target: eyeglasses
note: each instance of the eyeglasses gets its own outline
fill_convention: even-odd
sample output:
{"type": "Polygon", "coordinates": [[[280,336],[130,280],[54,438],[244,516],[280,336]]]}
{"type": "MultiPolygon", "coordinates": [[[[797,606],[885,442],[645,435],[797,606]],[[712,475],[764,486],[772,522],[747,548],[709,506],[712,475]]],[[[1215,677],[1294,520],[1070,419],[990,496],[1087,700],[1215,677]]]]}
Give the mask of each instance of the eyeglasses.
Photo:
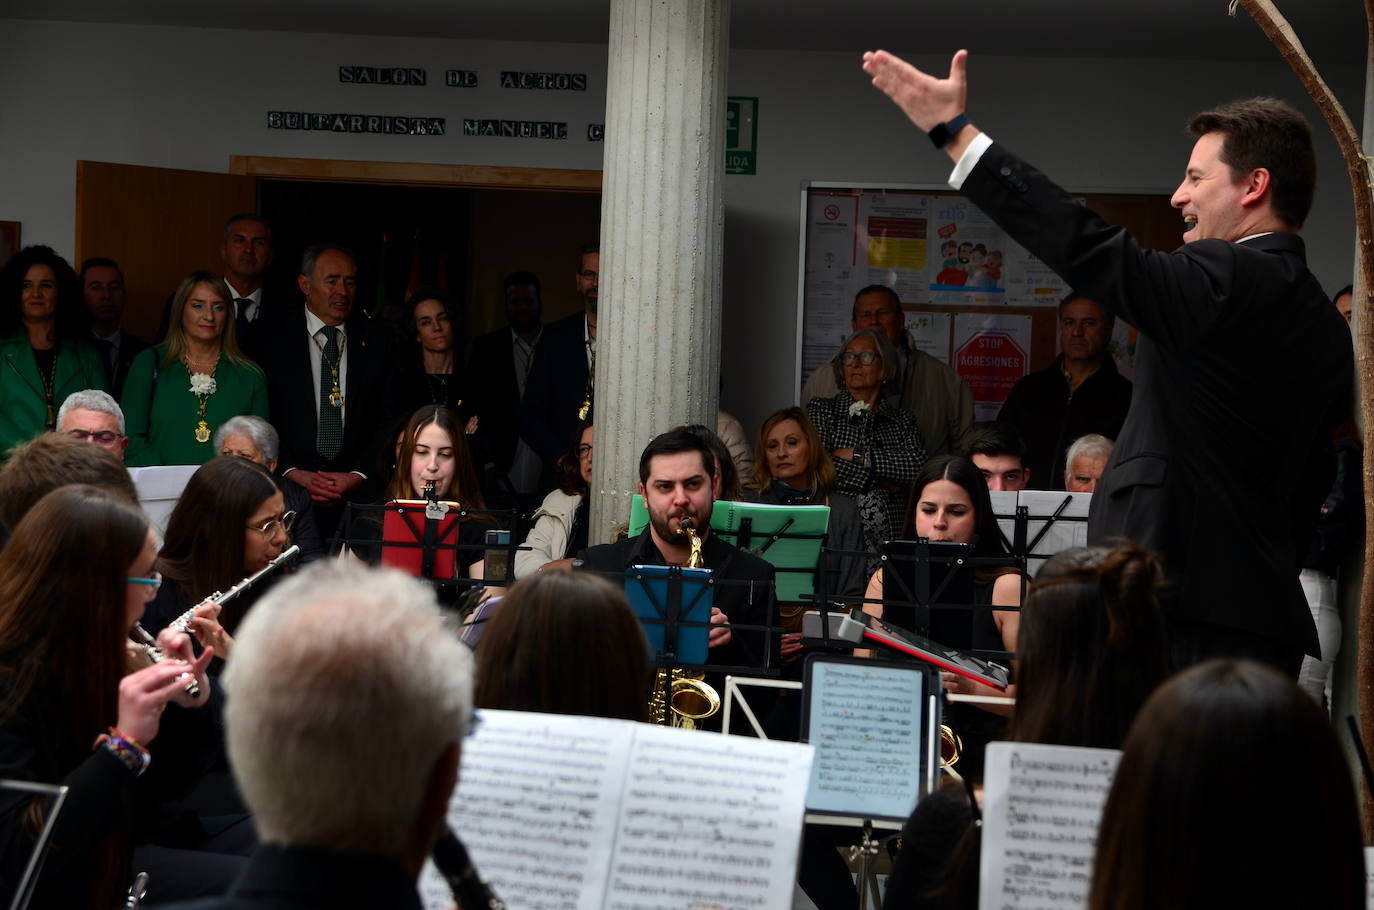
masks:
{"type": "Polygon", "coordinates": [[[145,601],[150,601],[155,598],[163,579],[162,575],[158,572],[154,571],[147,577],[126,577],[126,583],[145,586],[145,601]]]}
{"type": "Polygon", "coordinates": [[[100,431],[96,432],[78,429],[66,431],[65,435],[80,441],[92,441],[103,447],[110,448],[121,438],[121,434],[111,431],[100,431]]]}
{"type": "Polygon", "coordinates": [[[881,355],[875,352],[869,351],[856,352],[846,351],[841,354],[841,362],[846,365],[850,365],[856,361],[866,366],[871,364],[875,361],[881,359],[881,355]]]}
{"type": "Polygon", "coordinates": [[[577,449],[577,455],[579,459],[583,459],[591,457],[593,449],[593,446],[589,444],[580,444],[577,449]]]}
{"type": "Polygon", "coordinates": [[[266,540],[274,536],[279,526],[283,534],[288,534],[295,520],[297,513],[293,510],[285,512],[279,519],[273,519],[268,521],[260,527],[249,525],[248,529],[258,531],[266,540]]]}

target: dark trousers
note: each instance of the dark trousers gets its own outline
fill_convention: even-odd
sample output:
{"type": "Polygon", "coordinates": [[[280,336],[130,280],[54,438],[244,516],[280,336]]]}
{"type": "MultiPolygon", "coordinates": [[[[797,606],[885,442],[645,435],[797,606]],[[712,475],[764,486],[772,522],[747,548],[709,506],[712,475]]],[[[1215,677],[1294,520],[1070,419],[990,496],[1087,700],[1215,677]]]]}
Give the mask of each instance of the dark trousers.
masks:
{"type": "Polygon", "coordinates": [[[1303,651],[1298,645],[1280,641],[1242,630],[1210,625],[1170,616],[1168,622],[1171,657],[1174,671],[1179,672],[1199,663],[1217,658],[1254,660],[1271,666],[1295,681],[1302,666],[1303,651]]]}

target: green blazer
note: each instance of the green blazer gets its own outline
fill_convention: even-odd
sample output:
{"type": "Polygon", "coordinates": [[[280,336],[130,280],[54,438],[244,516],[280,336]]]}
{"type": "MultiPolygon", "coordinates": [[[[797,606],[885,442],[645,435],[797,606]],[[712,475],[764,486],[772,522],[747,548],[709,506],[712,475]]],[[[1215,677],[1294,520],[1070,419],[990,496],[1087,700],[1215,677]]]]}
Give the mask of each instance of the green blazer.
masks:
{"type": "Polygon", "coordinates": [[[222,353],[215,369],[216,391],[207,398],[205,420],[210,437],[203,443],[197,441],[196,432],[200,419],[198,397],[190,391],[190,375],[184,364],[178,361],[164,367],[162,362],[167,350],[165,343],[148,348],[136,357],[126,379],[121,401],[130,439],[125,461],[130,466],[202,464],[218,454],[212,443],[213,432],[231,417],[250,414],[269,420],[266,379],[257,365],[233,364],[222,353]]]}
{"type": "MultiPolygon", "coordinates": [[[[47,403],[43,382],[26,333],[22,331],[0,340],[0,463],[7,458],[11,449],[47,429],[47,403]]],[[[60,343],[57,350],[53,392],[53,409],[54,417],[67,395],[87,389],[108,390],[108,378],[99,354],[92,346],[83,342],[67,340],[60,343]]]]}

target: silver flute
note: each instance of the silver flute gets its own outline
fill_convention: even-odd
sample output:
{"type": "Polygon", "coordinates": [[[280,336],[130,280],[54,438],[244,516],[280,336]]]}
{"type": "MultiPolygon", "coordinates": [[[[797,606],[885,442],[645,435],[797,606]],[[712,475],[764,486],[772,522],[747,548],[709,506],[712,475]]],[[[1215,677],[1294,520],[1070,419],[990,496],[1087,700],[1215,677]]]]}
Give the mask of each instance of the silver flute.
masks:
{"type": "MultiPolygon", "coordinates": [[[[168,659],[164,653],[156,644],[156,639],[141,626],[137,623],[133,626],[132,633],[135,637],[134,643],[141,648],[152,663],[160,663],[168,659]]],[[[199,698],[201,690],[195,677],[188,672],[181,676],[186,680],[184,687],[187,694],[193,699],[199,698]]]]}
{"type": "Polygon", "coordinates": [[[262,568],[225,591],[212,593],[200,603],[185,612],[169,623],[169,628],[177,632],[190,633],[190,621],[196,617],[196,608],[207,603],[213,603],[221,606],[246,590],[266,575],[284,565],[300,553],[299,546],[293,544],[262,568]]]}

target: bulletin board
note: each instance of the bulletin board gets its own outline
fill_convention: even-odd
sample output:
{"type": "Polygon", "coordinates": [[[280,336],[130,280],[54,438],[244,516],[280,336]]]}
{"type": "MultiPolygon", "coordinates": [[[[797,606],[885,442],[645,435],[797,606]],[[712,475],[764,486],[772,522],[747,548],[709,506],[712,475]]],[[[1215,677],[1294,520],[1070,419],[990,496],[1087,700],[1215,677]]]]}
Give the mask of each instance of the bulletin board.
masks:
{"type": "MultiPolygon", "coordinates": [[[[974,390],[976,420],[993,419],[1014,382],[1026,373],[1047,367],[1058,353],[1057,304],[1071,290],[1061,278],[1015,242],[984,213],[957,193],[932,187],[847,184],[812,181],[802,187],[799,269],[798,388],[814,370],[827,364],[851,331],[853,297],[863,287],[876,284],[892,288],[902,301],[907,326],[920,349],[954,367],[974,390]]],[[[1112,223],[1123,225],[1143,246],[1168,250],[1178,245],[1183,226],[1166,193],[1084,194],[1078,198],[1112,223]]],[[[1136,332],[1118,319],[1111,348],[1120,370],[1129,377],[1133,374],[1136,332]]]]}

